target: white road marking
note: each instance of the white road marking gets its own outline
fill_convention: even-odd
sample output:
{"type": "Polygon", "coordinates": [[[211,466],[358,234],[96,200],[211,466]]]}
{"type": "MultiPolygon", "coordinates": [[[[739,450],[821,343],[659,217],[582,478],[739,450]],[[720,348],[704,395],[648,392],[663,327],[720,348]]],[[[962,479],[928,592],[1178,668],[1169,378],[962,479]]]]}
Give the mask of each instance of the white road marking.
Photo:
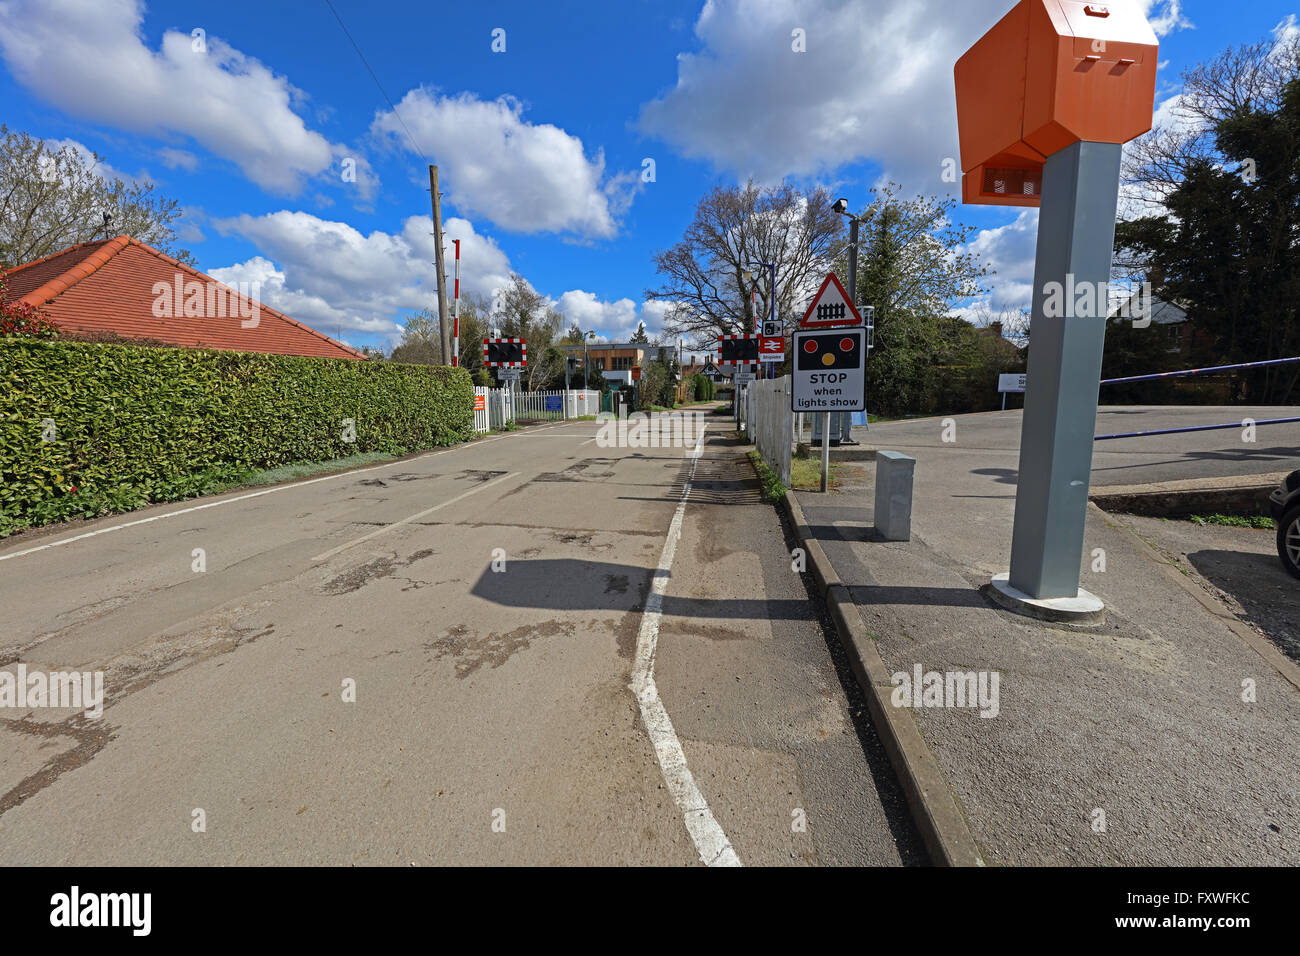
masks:
{"type": "Polygon", "coordinates": [[[706,428],[701,433],[691,457],[691,467],[670,526],[646,602],[638,637],[636,656],[630,687],[637,698],[643,720],[652,743],[665,780],[703,863],[709,866],[738,866],[742,864],[724,832],[713,816],[687,765],[683,750],[655,685],[653,670],[663,603],[677,546],[680,539],[687,500],[703,445],[706,428]]]}
{"type": "Polygon", "coordinates": [[[312,563],[318,563],[336,555],[349,548],[426,516],[517,475],[519,473],[507,473],[499,477],[473,487],[461,494],[445,500],[429,508],[387,525],[338,546],[312,558],[312,563]]]}
{"type": "Polygon", "coordinates": [[[399,465],[409,465],[425,459],[467,449],[515,436],[508,434],[471,442],[416,457],[343,472],[275,487],[203,504],[95,530],[30,548],[0,555],[0,561],[16,558],[127,528],[162,520],[318,483],[352,476],[399,465]]]}

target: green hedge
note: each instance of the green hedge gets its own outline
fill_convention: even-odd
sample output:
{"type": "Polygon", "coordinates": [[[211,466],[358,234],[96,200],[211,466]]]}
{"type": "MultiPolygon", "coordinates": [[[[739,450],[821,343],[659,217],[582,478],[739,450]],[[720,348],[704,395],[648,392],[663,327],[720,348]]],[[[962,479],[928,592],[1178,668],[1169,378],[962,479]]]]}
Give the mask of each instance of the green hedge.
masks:
{"type": "Polygon", "coordinates": [[[462,441],[473,435],[473,387],[465,369],[194,349],[156,348],[11,338],[0,340],[0,537],[24,526],[128,510],[152,502],[176,500],[227,486],[261,470],[293,462],[324,461],[365,452],[398,453],[462,441]],[[344,419],[354,419],[355,441],[346,441],[344,419]]]}

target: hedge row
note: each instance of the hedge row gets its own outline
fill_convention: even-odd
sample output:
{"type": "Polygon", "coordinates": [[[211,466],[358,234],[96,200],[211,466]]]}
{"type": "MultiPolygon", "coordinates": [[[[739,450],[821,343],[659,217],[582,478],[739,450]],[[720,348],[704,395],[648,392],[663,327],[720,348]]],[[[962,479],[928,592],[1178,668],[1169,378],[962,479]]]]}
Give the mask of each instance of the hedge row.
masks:
{"type": "Polygon", "coordinates": [[[244,479],[256,471],[294,462],[324,461],[364,452],[401,452],[463,441],[473,435],[473,387],[465,369],[178,348],[157,348],[26,339],[0,339],[0,537],[22,526],[123,511],[149,503],[187,498],[244,479]]]}

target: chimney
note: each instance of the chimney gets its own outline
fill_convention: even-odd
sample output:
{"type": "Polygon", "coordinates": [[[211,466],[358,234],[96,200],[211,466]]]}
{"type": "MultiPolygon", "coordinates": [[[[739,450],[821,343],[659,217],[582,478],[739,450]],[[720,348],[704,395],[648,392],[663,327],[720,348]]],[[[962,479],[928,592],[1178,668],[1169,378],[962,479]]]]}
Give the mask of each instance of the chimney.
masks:
{"type": "Polygon", "coordinates": [[[989,326],[990,329],[997,338],[1001,338],[1003,335],[1003,324],[1001,320],[991,322],[989,326]]]}

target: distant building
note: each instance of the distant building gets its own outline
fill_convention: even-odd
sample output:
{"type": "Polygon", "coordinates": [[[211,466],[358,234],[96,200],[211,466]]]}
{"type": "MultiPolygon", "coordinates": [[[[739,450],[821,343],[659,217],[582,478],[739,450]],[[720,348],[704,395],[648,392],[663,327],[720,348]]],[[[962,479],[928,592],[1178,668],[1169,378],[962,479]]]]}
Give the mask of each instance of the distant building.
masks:
{"type": "MultiPolygon", "coordinates": [[[[1160,329],[1156,334],[1163,334],[1167,341],[1167,352],[1188,356],[1199,337],[1183,308],[1154,296],[1149,296],[1144,300],[1140,293],[1121,298],[1118,306],[1111,311],[1108,319],[1120,318],[1126,320],[1133,318],[1140,322],[1144,319],[1143,311],[1148,308],[1152,328],[1160,329]]],[[[1202,335],[1199,340],[1204,342],[1209,340],[1202,335]]]]}
{"type": "Polygon", "coordinates": [[[126,235],[84,243],[3,272],[12,297],[43,309],[63,331],[159,342],[173,346],[359,360],[367,356],[257,301],[248,290],[234,289],[126,235]]]}
{"type": "Polygon", "coordinates": [[[567,355],[576,358],[580,369],[584,360],[584,353],[590,360],[592,373],[599,373],[607,380],[620,384],[632,384],[631,371],[634,367],[642,367],[660,358],[675,355],[676,349],[672,346],[662,346],[639,343],[590,343],[580,344],[563,344],[558,347],[567,355]]]}

